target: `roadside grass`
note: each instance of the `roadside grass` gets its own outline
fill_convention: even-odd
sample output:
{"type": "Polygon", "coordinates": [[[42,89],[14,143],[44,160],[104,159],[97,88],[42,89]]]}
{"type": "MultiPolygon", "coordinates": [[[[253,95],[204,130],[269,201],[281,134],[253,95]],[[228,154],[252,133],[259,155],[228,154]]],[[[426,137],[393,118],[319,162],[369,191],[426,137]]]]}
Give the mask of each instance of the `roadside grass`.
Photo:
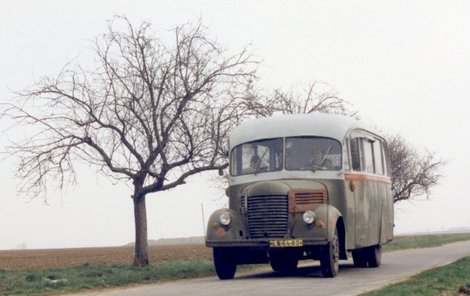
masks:
{"type": "Polygon", "coordinates": [[[433,247],[460,241],[470,240],[470,233],[457,233],[455,234],[439,234],[423,235],[403,236],[399,236],[395,237],[393,241],[383,246],[382,250],[386,252],[404,249],[433,247]]]}
{"type": "Polygon", "coordinates": [[[376,296],[419,295],[428,296],[437,295],[442,296],[461,295],[459,296],[470,295],[470,257],[467,257],[448,265],[429,270],[414,276],[407,281],[387,286],[385,288],[362,294],[360,296],[376,296]]]}
{"type": "Polygon", "coordinates": [[[214,273],[212,261],[208,260],[187,260],[183,261],[167,261],[155,264],[145,268],[141,268],[123,264],[103,265],[93,265],[87,264],[62,268],[27,270],[0,270],[0,295],[49,295],[67,292],[74,292],[92,289],[115,287],[133,284],[139,284],[153,282],[161,280],[172,280],[199,277],[209,275],[214,273]]]}
{"type": "MultiPolygon", "coordinates": [[[[87,264],[58,268],[32,269],[16,269],[0,270],[0,295],[50,295],[130,285],[135,284],[143,284],[164,281],[201,277],[215,274],[212,259],[188,259],[186,260],[177,260],[159,261],[146,268],[140,268],[125,264],[87,264]]],[[[392,242],[384,246],[383,251],[392,251],[402,249],[431,247],[464,240],[470,240],[470,233],[466,234],[428,235],[398,237],[392,242]]],[[[469,261],[465,261],[462,274],[470,274],[469,261]]],[[[470,285],[470,280],[467,275],[466,282],[458,279],[456,285],[470,285]]],[[[260,265],[250,265],[246,266],[240,266],[239,270],[246,270],[256,268],[260,265]]],[[[406,288],[403,295],[410,295],[406,288]]],[[[440,276],[445,280],[446,272],[440,276]]],[[[425,293],[415,295],[429,295],[425,293]]],[[[401,295],[393,293],[391,295],[401,295]]]]}

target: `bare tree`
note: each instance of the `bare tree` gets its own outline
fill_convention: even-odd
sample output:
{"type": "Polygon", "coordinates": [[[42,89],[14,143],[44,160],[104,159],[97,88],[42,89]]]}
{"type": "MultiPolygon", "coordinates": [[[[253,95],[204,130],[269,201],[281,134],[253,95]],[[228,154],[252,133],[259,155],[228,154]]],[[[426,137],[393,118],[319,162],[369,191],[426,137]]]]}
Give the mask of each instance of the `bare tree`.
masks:
{"type": "Polygon", "coordinates": [[[173,44],[167,44],[151,32],[151,23],[145,22],[135,28],[126,17],[116,17],[109,23],[108,32],[97,38],[94,44],[97,60],[96,68],[88,71],[79,66],[67,65],[56,78],[44,77],[31,88],[20,93],[17,101],[3,106],[3,115],[12,118],[22,127],[28,127],[32,134],[26,139],[11,146],[9,150],[20,158],[17,175],[23,181],[21,189],[35,196],[45,191],[52,182],[60,188],[76,181],[74,166],[78,160],[87,163],[112,179],[131,183],[135,222],[135,265],[144,266],[149,264],[147,240],[146,198],[148,194],[167,190],[184,183],[187,177],[204,171],[221,169],[227,166],[225,141],[229,130],[247,114],[244,93],[255,77],[257,63],[246,50],[230,55],[208,37],[200,23],[180,26],[171,31],[174,39],[173,44]]]}
{"type": "MultiPolygon", "coordinates": [[[[445,162],[437,159],[432,153],[427,152],[423,155],[419,155],[405,140],[398,136],[390,136],[387,138],[390,153],[392,174],[392,190],[394,203],[403,200],[416,198],[424,195],[428,196],[432,187],[436,185],[441,181],[442,177],[439,172],[445,162]]],[[[265,95],[261,93],[253,93],[249,96],[247,96],[246,103],[251,111],[251,115],[257,117],[263,117],[270,116],[276,112],[287,114],[310,113],[315,112],[340,114],[354,117],[358,117],[357,111],[350,111],[348,102],[340,98],[337,92],[321,82],[315,82],[311,84],[300,93],[288,92],[278,89],[271,95],[265,95]]]]}
{"type": "Polygon", "coordinates": [[[246,97],[246,104],[251,111],[251,115],[255,117],[267,117],[272,115],[277,112],[284,114],[299,114],[317,112],[339,114],[351,116],[356,116],[356,112],[349,110],[349,103],[338,96],[338,92],[322,81],[315,81],[306,86],[304,85],[297,87],[295,91],[291,90],[287,91],[283,89],[279,88],[269,91],[255,89],[257,90],[250,89],[250,95],[246,97]]]}
{"type": "Polygon", "coordinates": [[[393,199],[394,203],[402,200],[406,200],[416,198],[420,196],[429,196],[430,189],[441,181],[442,176],[439,172],[445,162],[437,159],[431,152],[425,152],[424,155],[419,155],[404,139],[397,135],[387,137],[391,160],[392,180],[393,178],[392,187],[393,199]]]}

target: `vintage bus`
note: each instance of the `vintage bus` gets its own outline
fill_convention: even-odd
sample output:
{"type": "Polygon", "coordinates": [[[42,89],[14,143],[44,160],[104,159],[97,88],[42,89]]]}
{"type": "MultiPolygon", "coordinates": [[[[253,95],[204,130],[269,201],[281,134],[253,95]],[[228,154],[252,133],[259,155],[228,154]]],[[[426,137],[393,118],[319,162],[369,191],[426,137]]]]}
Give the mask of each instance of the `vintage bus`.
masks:
{"type": "Polygon", "coordinates": [[[381,245],[392,240],[394,219],[390,172],[390,162],[386,141],[378,134],[358,121],[346,116],[314,113],[299,115],[277,115],[267,118],[249,120],[234,129],[229,140],[229,169],[227,194],[229,198],[229,207],[215,211],[209,219],[206,236],[206,245],[213,248],[214,265],[219,279],[232,279],[239,264],[269,263],[274,271],[296,270],[299,260],[310,259],[319,260],[322,274],[326,277],[335,277],[338,271],[340,259],[347,259],[351,254],[356,267],[378,267],[381,262],[381,245]]]}

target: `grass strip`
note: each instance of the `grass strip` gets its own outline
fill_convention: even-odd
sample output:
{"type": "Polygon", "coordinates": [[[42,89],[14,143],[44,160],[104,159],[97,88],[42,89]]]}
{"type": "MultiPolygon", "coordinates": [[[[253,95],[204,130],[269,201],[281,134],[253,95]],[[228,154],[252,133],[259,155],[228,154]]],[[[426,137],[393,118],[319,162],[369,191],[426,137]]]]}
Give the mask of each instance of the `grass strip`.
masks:
{"type": "MultiPolygon", "coordinates": [[[[145,268],[140,268],[124,264],[86,264],[61,268],[0,270],[0,295],[49,295],[87,290],[122,286],[155,282],[162,280],[171,280],[200,277],[215,274],[212,260],[181,260],[179,261],[162,261],[145,268]]],[[[392,251],[402,249],[432,247],[465,240],[470,240],[470,233],[465,234],[425,235],[396,237],[394,241],[384,246],[383,251],[392,251]]],[[[241,270],[255,268],[260,265],[239,266],[241,270]]],[[[470,285],[468,277],[466,285],[470,285]]],[[[428,294],[415,294],[419,296],[428,294]]]]}
{"type": "Polygon", "coordinates": [[[441,246],[442,245],[460,241],[470,240],[470,233],[459,233],[455,234],[443,234],[435,235],[437,234],[423,235],[405,236],[401,236],[395,237],[393,241],[387,244],[383,245],[382,250],[386,252],[404,249],[421,248],[441,246]]]}
{"type": "Polygon", "coordinates": [[[427,296],[440,295],[444,295],[448,296],[455,295],[470,295],[470,257],[466,257],[454,263],[444,266],[429,270],[414,276],[408,280],[403,282],[386,286],[385,288],[362,294],[362,296],[379,296],[419,295],[427,296]]]}
{"type": "Polygon", "coordinates": [[[87,264],[63,268],[27,270],[0,270],[0,295],[47,295],[101,288],[105,288],[154,282],[161,280],[169,280],[199,277],[214,274],[213,262],[209,260],[187,260],[185,261],[170,261],[158,263],[145,268],[140,268],[129,265],[95,265],[87,264]]]}

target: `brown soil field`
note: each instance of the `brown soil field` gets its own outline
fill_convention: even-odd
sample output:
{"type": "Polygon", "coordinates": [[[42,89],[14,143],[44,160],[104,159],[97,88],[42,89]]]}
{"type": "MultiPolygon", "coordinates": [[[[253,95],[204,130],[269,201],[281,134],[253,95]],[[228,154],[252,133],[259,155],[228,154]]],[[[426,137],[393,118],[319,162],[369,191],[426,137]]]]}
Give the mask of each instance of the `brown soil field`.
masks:
{"type": "MultiPolygon", "coordinates": [[[[9,269],[34,269],[60,267],[78,265],[89,263],[92,264],[132,263],[134,250],[133,246],[125,246],[123,247],[82,248],[60,249],[28,250],[12,250],[0,251],[0,269],[8,270],[9,269]]],[[[206,247],[202,244],[192,244],[188,245],[171,245],[149,246],[149,254],[151,263],[161,261],[195,259],[210,259],[212,254],[212,249],[206,247]]]]}

